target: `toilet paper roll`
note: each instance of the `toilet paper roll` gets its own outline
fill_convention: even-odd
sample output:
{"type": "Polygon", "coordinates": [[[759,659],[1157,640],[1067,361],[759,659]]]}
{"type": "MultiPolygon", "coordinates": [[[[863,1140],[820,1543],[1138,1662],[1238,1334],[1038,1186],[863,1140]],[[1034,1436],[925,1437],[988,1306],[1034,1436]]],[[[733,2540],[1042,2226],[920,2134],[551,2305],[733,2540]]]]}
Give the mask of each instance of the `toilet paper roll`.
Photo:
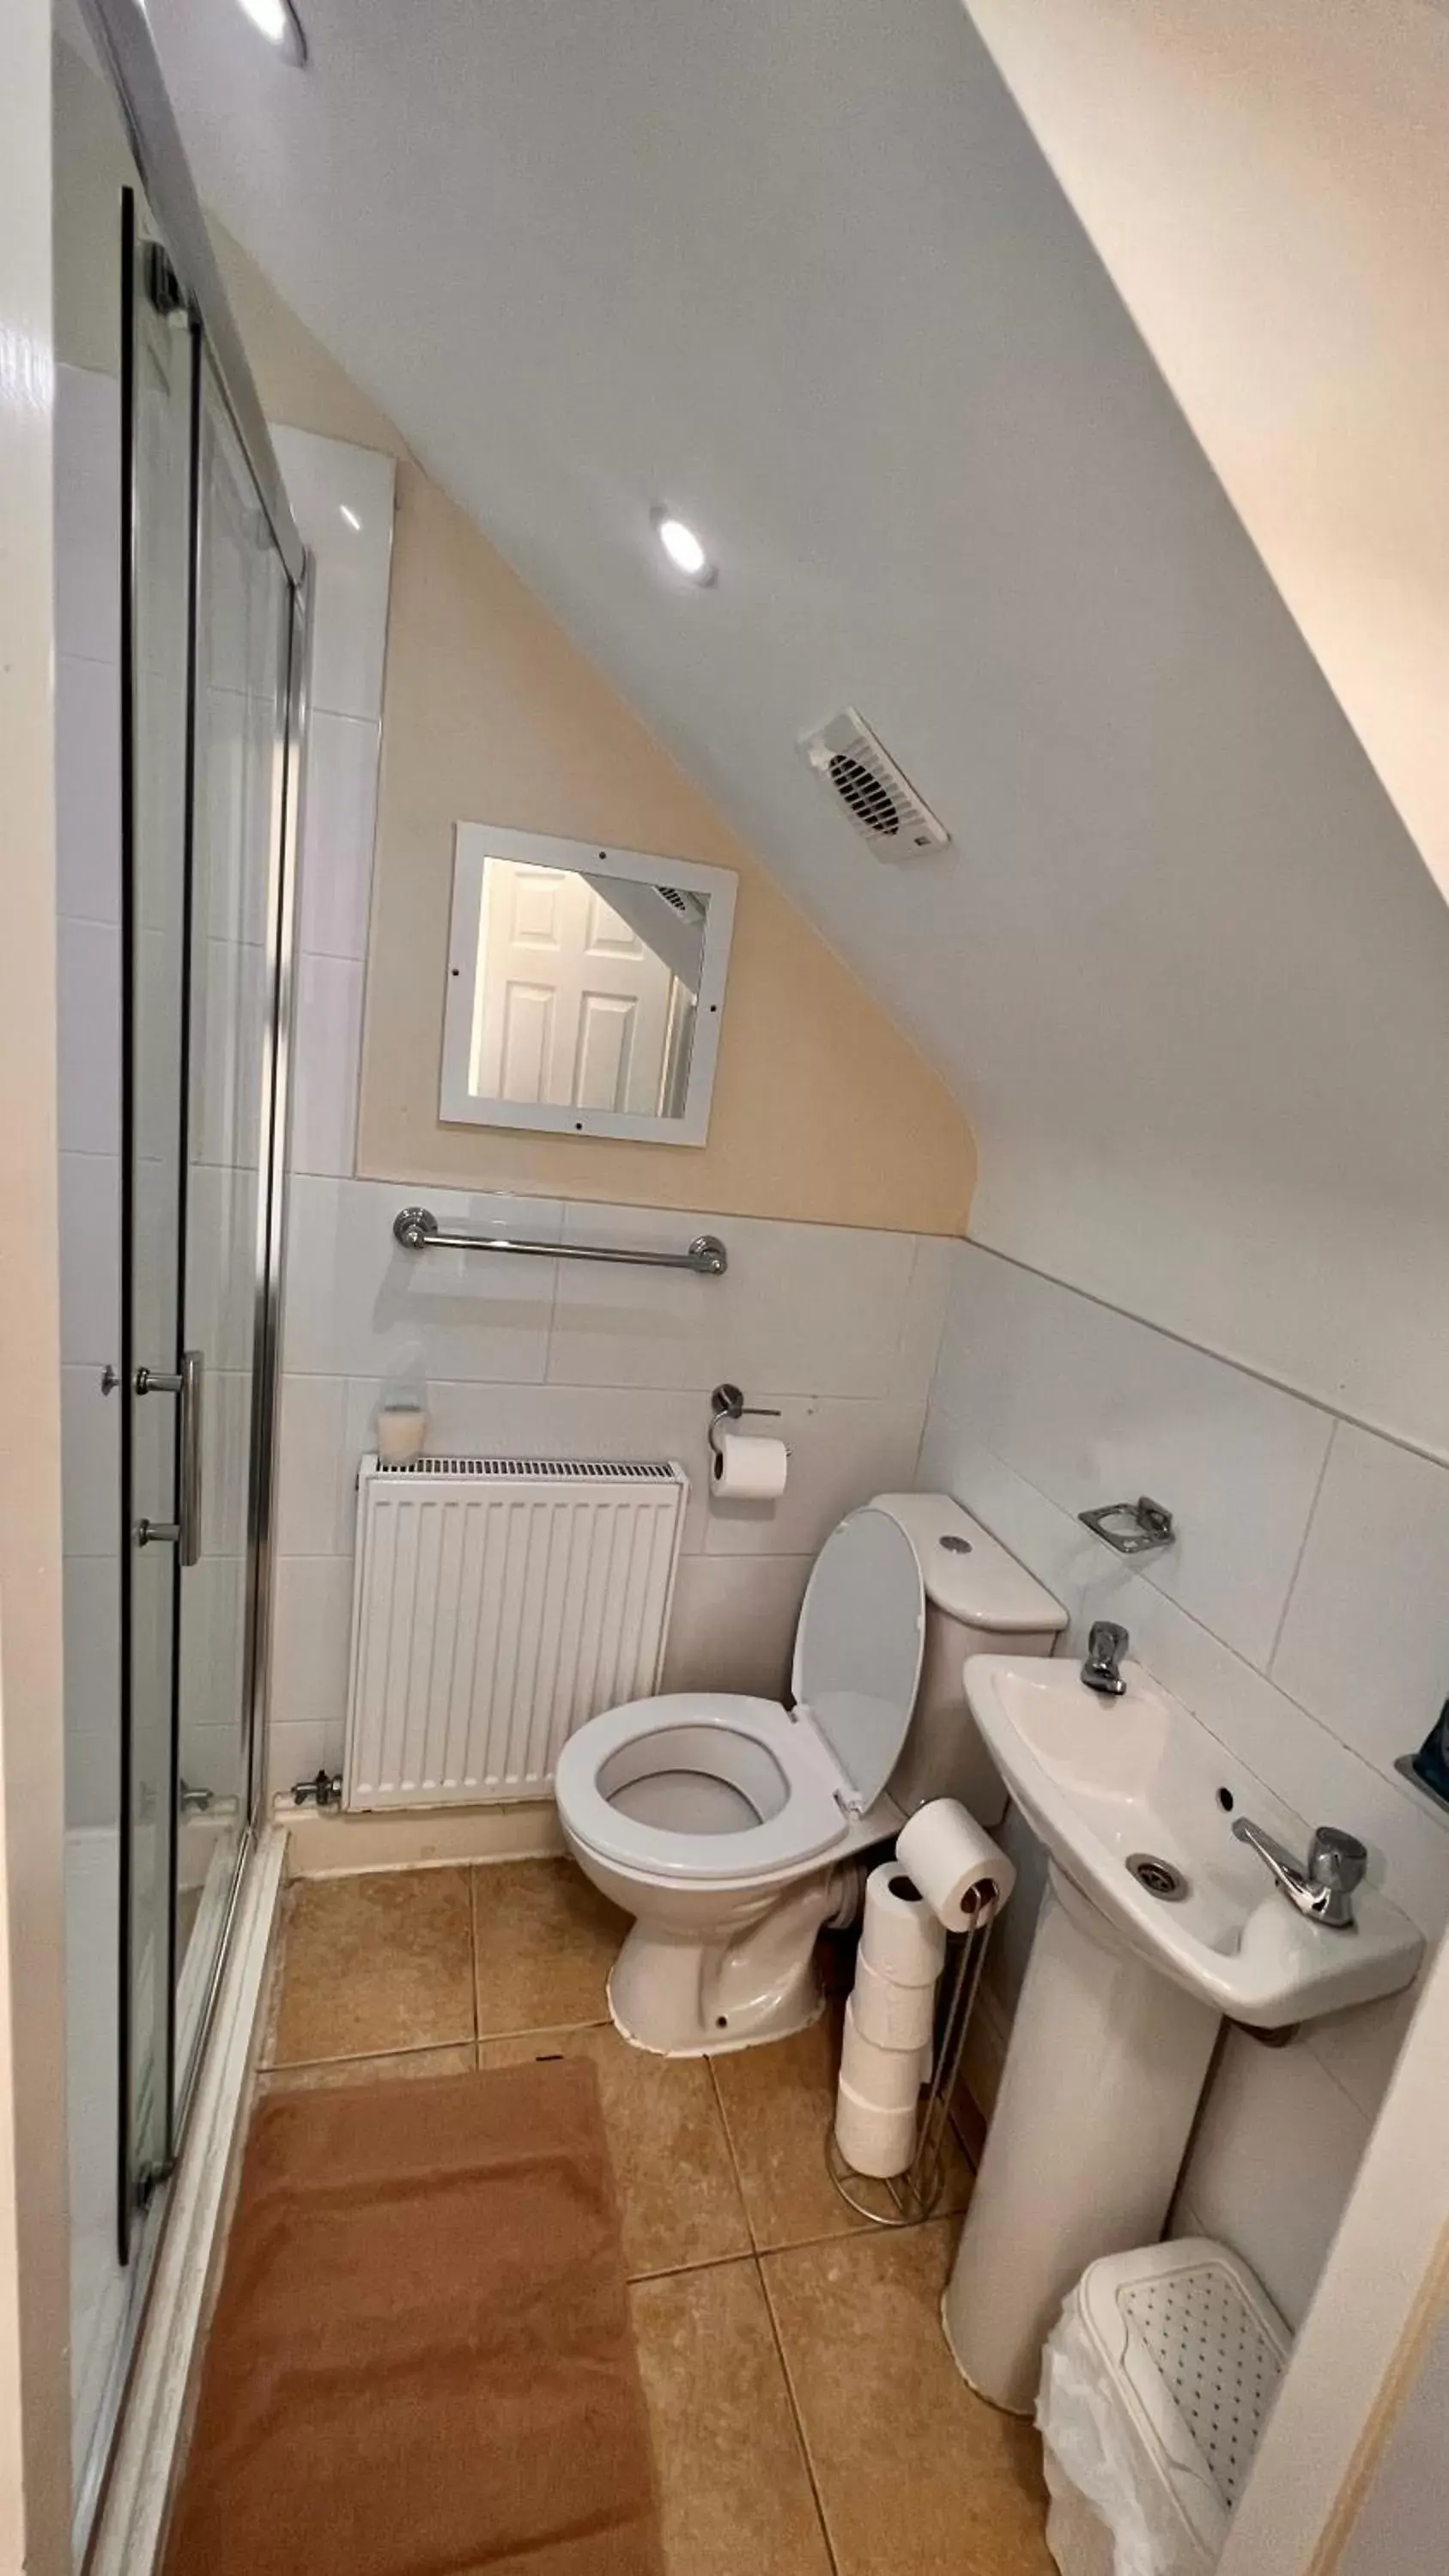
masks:
{"type": "Polygon", "coordinates": [[[891,1861],[874,1868],[867,1881],[860,1955],[884,1976],[902,1985],[932,1985],[944,1959],[945,1932],[931,1907],[899,1862],[891,1861]]]}
{"type": "Polygon", "coordinates": [[[956,1800],[943,1798],[928,1803],[912,1815],[897,1837],[897,1856],[947,1932],[961,1932],[972,1922],[971,1898],[988,1884],[995,1883],[998,1911],[1015,1885],[1015,1866],[956,1800]]]}
{"type": "Polygon", "coordinates": [[[886,1978],[862,1956],[858,1959],[851,2003],[856,2027],[862,2038],[874,2046],[899,2051],[929,2049],[932,2035],[936,1991],[934,1984],[903,1985],[886,1978]]]}
{"type": "Polygon", "coordinates": [[[862,2037],[851,2004],[847,2003],[843,2032],[840,2080],[854,2096],[879,2109],[896,2110],[915,2106],[920,2087],[921,2050],[918,2045],[903,2049],[882,2046],[862,2037]]]}
{"type": "Polygon", "coordinates": [[[788,1451],[781,1439],[726,1432],[718,1435],[712,1471],[712,1491],[721,1498],[756,1501],[777,1499],[785,1490],[788,1470],[788,1451]]]}
{"type": "Polygon", "coordinates": [[[838,2086],[835,2125],[836,2142],[846,2163],[858,2174],[884,2179],[900,2174],[910,2165],[915,2150],[916,2110],[914,2096],[907,2106],[888,2111],[864,2100],[843,2081],[838,2086]]]}

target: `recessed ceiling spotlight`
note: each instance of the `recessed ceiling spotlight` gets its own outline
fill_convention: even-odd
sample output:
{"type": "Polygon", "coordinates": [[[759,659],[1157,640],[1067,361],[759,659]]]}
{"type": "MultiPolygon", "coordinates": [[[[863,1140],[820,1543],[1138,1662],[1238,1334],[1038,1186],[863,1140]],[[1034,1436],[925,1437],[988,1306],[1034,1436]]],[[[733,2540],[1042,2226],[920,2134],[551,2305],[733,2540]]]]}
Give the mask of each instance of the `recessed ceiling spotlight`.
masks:
{"type": "Polygon", "coordinates": [[[651,513],[651,520],[666,555],[677,570],[700,586],[708,586],[716,580],[716,568],[710,560],[700,539],[691,527],[666,507],[659,505],[651,513]]]}
{"type": "Polygon", "coordinates": [[[296,67],[303,67],[307,60],[307,44],[300,20],[290,0],[238,0],[238,4],[251,22],[284,59],[296,67]]]}

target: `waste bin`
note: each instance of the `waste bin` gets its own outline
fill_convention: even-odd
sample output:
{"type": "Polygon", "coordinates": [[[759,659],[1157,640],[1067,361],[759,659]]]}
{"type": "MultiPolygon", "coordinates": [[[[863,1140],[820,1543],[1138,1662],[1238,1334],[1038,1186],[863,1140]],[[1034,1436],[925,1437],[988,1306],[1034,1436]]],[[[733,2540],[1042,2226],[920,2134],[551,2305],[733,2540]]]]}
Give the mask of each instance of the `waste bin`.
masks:
{"type": "Polygon", "coordinates": [[[1046,2344],[1037,2410],[1050,2503],[1046,2540],[1062,2576],[1210,2576],[1224,2543],[1230,2512],[1246,2477],[1290,2349],[1289,2331],[1247,2266],[1224,2246],[1198,2237],[1107,2257],[1089,2266],[1046,2344]]]}

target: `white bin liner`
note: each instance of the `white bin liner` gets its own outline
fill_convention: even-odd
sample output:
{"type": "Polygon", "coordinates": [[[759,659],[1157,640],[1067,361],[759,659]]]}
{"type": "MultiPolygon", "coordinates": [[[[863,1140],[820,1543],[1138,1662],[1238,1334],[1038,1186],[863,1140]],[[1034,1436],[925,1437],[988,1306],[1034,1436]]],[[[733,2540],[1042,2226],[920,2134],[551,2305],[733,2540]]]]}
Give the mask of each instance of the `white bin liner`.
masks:
{"type": "Polygon", "coordinates": [[[1225,2248],[1201,2238],[1106,2258],[1089,2268],[1045,2346],[1037,2414],[1052,2505],[1047,2537],[1064,2576],[1211,2576],[1282,2371],[1291,2338],[1247,2266],[1225,2248]]]}

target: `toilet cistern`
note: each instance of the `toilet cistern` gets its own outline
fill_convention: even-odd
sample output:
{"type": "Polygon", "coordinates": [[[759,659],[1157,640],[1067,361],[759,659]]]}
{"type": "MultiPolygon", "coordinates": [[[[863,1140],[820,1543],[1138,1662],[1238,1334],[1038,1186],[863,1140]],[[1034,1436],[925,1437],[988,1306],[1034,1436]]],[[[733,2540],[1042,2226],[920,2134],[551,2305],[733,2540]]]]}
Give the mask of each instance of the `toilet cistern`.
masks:
{"type": "Polygon", "coordinates": [[[1093,1623],[1089,1633],[1087,1654],[1081,1666],[1080,1677],[1084,1686],[1101,1696],[1122,1697],[1127,1685],[1120,1670],[1120,1662],[1129,1645],[1129,1633],[1125,1627],[1115,1622],[1103,1620],[1093,1623]]]}
{"type": "Polygon", "coordinates": [[[1329,1929],[1350,1930],[1355,1928],[1354,1892],[1363,1880],[1367,1864],[1367,1848],[1357,1837],[1329,1825],[1314,1829],[1306,1864],[1300,1864],[1286,1846],[1248,1818],[1238,1817],[1230,1828],[1235,1839],[1252,1849],[1265,1864],[1285,1897],[1305,1917],[1329,1929]]]}

